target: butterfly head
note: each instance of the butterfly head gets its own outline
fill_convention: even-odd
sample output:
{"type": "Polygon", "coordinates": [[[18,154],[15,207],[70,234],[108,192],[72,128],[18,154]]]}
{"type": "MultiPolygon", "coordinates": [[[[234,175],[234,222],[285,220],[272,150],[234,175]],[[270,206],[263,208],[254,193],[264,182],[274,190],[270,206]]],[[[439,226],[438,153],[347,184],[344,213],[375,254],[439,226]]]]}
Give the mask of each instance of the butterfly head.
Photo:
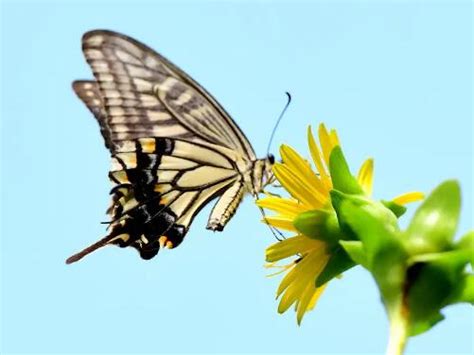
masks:
{"type": "Polygon", "coordinates": [[[273,184],[276,180],[273,170],[273,166],[275,162],[275,158],[273,154],[269,153],[265,161],[264,177],[265,181],[264,182],[264,186],[269,184],[273,184]]]}
{"type": "Polygon", "coordinates": [[[272,166],[274,164],[275,160],[275,158],[273,154],[269,153],[266,160],[268,160],[269,164],[272,166]]]}

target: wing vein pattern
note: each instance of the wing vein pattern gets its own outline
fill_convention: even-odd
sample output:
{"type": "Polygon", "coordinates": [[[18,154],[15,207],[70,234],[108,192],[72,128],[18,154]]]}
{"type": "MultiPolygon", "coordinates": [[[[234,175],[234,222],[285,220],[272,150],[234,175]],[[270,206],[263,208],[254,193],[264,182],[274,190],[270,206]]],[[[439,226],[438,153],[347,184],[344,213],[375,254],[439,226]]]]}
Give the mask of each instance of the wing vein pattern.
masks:
{"type": "Polygon", "coordinates": [[[91,67],[97,83],[95,89],[100,91],[107,114],[104,125],[114,143],[121,141],[147,137],[164,137],[209,142],[237,151],[248,159],[255,160],[255,155],[249,142],[232,119],[210,94],[185,73],[162,56],[132,38],[109,31],[93,31],[86,34],[83,39],[83,50],[87,61],[91,67]]]}

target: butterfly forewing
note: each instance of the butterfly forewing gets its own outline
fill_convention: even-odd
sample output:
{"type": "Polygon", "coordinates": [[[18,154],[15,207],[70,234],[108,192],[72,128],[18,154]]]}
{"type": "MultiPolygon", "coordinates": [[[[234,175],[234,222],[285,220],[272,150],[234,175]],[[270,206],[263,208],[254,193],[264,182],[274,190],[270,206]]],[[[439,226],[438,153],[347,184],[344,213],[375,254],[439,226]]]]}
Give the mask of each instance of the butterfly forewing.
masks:
{"type": "Polygon", "coordinates": [[[181,70],[153,50],[131,38],[110,31],[92,31],[83,36],[83,51],[98,83],[100,91],[104,100],[107,113],[107,124],[114,142],[139,138],[156,136],[209,142],[236,150],[249,159],[255,159],[255,155],[249,142],[229,116],[205,90],[181,70]]]}
{"type": "Polygon", "coordinates": [[[79,80],[73,82],[73,89],[78,96],[84,103],[87,107],[93,114],[99,124],[101,133],[104,139],[106,147],[110,150],[113,150],[114,145],[111,139],[111,133],[108,126],[107,121],[107,114],[102,97],[100,93],[99,87],[95,81],[85,80],[79,80]]]}

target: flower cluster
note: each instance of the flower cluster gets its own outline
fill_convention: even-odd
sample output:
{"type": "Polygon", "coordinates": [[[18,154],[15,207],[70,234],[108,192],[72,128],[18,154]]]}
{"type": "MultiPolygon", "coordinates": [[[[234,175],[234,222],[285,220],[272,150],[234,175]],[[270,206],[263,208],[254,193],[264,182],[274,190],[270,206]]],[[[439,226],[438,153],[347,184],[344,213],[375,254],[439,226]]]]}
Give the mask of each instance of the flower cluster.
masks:
{"type": "MultiPolygon", "coordinates": [[[[278,310],[282,314],[294,304],[299,325],[305,313],[313,308],[330,279],[338,275],[343,271],[355,265],[338,244],[339,240],[347,239],[346,233],[339,227],[337,217],[331,199],[331,192],[334,186],[330,166],[330,155],[336,147],[340,147],[339,139],[335,130],[328,131],[322,123],[318,128],[319,146],[312,133],[310,126],[308,130],[308,145],[314,166],[288,145],[282,145],[280,151],[282,162],[274,165],[273,169],[276,179],[289,194],[289,198],[270,195],[256,202],[261,207],[277,213],[265,218],[265,223],[282,230],[292,232],[291,236],[268,247],[266,253],[267,267],[282,268],[277,274],[286,272],[277,291],[277,297],[281,297],[278,310]],[[293,258],[288,264],[278,266],[278,261],[293,258]]],[[[363,195],[369,197],[372,191],[374,163],[372,159],[367,159],[362,165],[357,175],[357,184],[361,187],[363,195]]],[[[419,200],[424,195],[418,192],[401,195],[393,200],[397,205],[419,200]]]]}

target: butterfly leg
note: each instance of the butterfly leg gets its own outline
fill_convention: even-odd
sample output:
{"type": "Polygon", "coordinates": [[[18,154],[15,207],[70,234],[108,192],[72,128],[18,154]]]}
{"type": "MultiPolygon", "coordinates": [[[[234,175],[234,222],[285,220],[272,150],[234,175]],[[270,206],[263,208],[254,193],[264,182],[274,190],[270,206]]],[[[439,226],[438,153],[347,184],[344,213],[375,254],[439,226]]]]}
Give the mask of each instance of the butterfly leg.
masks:
{"type": "Polygon", "coordinates": [[[208,223],[206,228],[213,231],[222,231],[227,223],[233,216],[244,195],[244,189],[243,185],[241,181],[237,181],[229,188],[226,191],[218,200],[213,208],[209,218],[208,223]]]}
{"type": "Polygon", "coordinates": [[[264,194],[269,196],[278,197],[282,197],[281,195],[270,191],[264,191],[264,194]]]}

